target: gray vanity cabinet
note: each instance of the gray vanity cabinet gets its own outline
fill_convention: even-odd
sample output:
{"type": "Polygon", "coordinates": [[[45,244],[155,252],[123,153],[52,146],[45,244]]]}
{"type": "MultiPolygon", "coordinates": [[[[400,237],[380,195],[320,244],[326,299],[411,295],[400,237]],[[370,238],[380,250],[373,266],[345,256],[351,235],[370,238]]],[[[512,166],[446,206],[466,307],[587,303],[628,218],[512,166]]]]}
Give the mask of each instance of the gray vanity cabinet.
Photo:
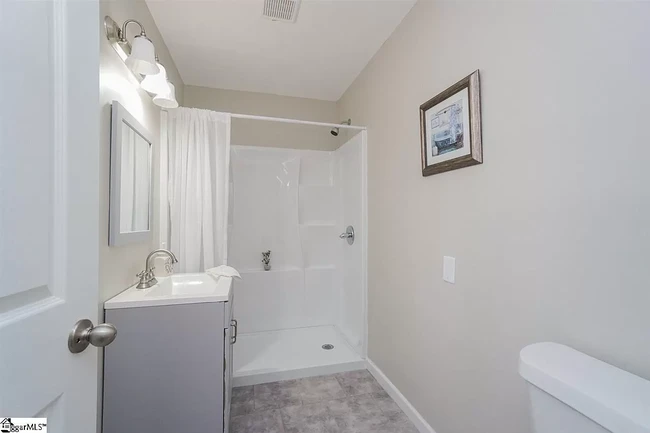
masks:
{"type": "Polygon", "coordinates": [[[117,327],[117,339],[104,350],[104,367],[103,433],[157,433],[202,432],[219,433],[227,430],[230,390],[232,372],[231,337],[231,301],[105,310],[105,320],[117,327]]]}

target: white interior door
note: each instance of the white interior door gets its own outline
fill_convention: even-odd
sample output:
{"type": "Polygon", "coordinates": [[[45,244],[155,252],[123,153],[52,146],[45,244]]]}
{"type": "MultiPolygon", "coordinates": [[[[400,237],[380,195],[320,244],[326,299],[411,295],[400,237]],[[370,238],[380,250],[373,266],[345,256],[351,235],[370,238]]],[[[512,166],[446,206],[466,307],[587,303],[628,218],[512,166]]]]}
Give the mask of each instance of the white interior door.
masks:
{"type": "Polygon", "coordinates": [[[87,433],[96,431],[98,349],[91,346],[81,353],[73,354],[67,348],[68,333],[79,319],[86,318],[98,323],[98,228],[99,12],[98,0],[1,0],[0,5],[0,34],[3,42],[0,47],[0,89],[2,97],[0,108],[0,417],[48,417],[49,432],[87,433]]]}

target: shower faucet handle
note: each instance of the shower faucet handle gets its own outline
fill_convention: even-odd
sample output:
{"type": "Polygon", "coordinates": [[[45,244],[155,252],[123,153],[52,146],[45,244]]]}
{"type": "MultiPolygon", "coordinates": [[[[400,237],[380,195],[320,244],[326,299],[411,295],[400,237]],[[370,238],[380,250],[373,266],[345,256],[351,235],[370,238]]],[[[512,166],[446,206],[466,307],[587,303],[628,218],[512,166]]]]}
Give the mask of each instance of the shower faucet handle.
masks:
{"type": "Polygon", "coordinates": [[[339,238],[344,239],[345,239],[352,236],[353,235],[346,232],[345,232],[341,234],[340,233],[339,238]]]}

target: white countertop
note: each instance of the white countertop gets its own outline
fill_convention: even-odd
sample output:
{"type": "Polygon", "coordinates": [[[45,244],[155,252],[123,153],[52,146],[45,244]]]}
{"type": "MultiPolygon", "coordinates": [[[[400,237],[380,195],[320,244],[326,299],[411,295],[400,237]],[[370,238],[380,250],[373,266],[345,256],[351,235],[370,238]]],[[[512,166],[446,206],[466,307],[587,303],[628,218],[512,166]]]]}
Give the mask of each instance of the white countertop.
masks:
{"type": "Polygon", "coordinates": [[[224,302],[228,301],[232,284],[232,277],[219,277],[204,273],[188,273],[186,274],[177,274],[167,277],[160,277],[157,284],[147,289],[137,289],[133,286],[105,302],[103,308],[108,309],[134,308],[143,307],[215,302],[224,302]]]}

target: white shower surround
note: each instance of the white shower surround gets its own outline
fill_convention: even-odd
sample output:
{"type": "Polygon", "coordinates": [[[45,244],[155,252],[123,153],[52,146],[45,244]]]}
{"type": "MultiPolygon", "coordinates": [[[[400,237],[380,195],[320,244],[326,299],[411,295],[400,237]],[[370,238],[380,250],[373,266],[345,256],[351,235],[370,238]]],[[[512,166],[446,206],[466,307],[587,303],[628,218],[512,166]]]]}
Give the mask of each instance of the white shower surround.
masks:
{"type": "Polygon", "coordinates": [[[232,178],[233,182],[231,240],[230,247],[231,265],[239,269],[243,279],[237,286],[236,315],[240,324],[240,332],[245,333],[334,324],[337,320],[337,306],[341,301],[335,278],[337,261],[335,255],[336,246],[341,243],[338,238],[337,215],[339,204],[337,195],[338,187],[335,177],[335,157],[333,152],[310,151],[243,146],[232,146],[232,178]],[[264,166],[279,167],[279,171],[286,169],[293,185],[282,185],[283,190],[293,197],[285,200],[269,199],[269,184],[274,184],[272,169],[264,166]],[[260,220],[276,216],[284,217],[278,227],[264,226],[261,230],[253,225],[260,220]],[[260,259],[261,251],[271,249],[271,271],[263,271],[260,259]],[[261,184],[258,191],[239,186],[238,182],[252,182],[261,184]]]}
{"type": "MultiPolygon", "coordinates": [[[[240,269],[243,279],[236,283],[235,313],[240,328],[239,351],[235,349],[235,376],[240,384],[294,377],[297,365],[303,365],[299,375],[321,374],[332,370],[338,362],[341,370],[358,367],[366,355],[366,203],[365,130],[334,152],[232,145],[232,179],[229,264],[240,269]],[[284,239],[267,235],[269,245],[260,243],[263,236],[254,229],[237,227],[237,222],[250,225],[267,215],[273,220],[273,215],[284,215],[285,220],[295,221],[298,231],[295,239],[284,239]],[[340,337],[336,342],[347,355],[340,357],[324,355],[319,338],[333,332],[340,337]],[[287,200],[270,200],[269,196],[278,197],[268,185],[256,191],[249,182],[251,178],[266,179],[268,184],[275,181],[291,198],[287,200]],[[351,246],[338,237],[347,225],[353,225],[357,231],[357,241],[351,246]],[[272,271],[263,271],[260,260],[261,250],[272,249],[272,271]],[[267,357],[270,348],[286,344],[287,362],[283,363],[281,356],[267,357]],[[302,328],[313,328],[301,332],[301,338],[290,348],[291,334],[302,328]],[[274,204],[290,203],[292,208],[273,209],[274,204]],[[280,175],[273,180],[273,164],[280,175]],[[318,351],[308,348],[318,342],[318,351]],[[259,342],[267,340],[265,344],[258,348],[259,342]],[[270,362],[259,362],[265,356],[270,362]],[[259,379],[254,378],[256,371],[261,375],[259,379]],[[237,179],[247,179],[240,185],[237,179]],[[296,180],[298,185],[287,184],[296,180]]],[[[291,229],[278,228],[278,233],[289,234],[291,229]]]]}
{"type": "Polygon", "coordinates": [[[237,315],[242,333],[259,332],[290,328],[337,324],[340,318],[342,274],[342,258],[347,249],[353,248],[338,237],[348,223],[342,220],[342,192],[339,165],[340,151],[333,152],[232,145],[232,177],[230,243],[229,252],[230,264],[238,269],[244,278],[238,284],[237,315]],[[261,251],[272,249],[272,271],[263,271],[261,263],[261,251]],[[289,197],[278,197],[274,190],[279,186],[289,197]],[[251,188],[257,184],[260,189],[251,188]]]}

